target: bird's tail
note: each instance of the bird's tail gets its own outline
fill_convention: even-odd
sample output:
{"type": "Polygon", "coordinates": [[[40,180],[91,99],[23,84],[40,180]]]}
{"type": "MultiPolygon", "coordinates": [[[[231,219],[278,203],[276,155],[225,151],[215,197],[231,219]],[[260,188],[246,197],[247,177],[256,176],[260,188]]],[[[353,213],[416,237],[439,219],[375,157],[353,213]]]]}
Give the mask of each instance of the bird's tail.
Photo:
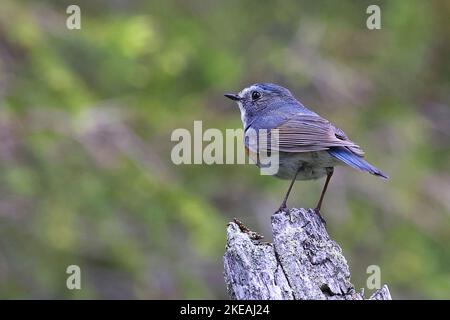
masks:
{"type": "Polygon", "coordinates": [[[331,148],[327,151],[335,158],[356,169],[367,172],[374,175],[379,176],[385,179],[390,178],[380,170],[375,167],[366,161],[361,157],[353,153],[349,150],[345,148],[341,147],[337,147],[335,148],[331,148]]]}

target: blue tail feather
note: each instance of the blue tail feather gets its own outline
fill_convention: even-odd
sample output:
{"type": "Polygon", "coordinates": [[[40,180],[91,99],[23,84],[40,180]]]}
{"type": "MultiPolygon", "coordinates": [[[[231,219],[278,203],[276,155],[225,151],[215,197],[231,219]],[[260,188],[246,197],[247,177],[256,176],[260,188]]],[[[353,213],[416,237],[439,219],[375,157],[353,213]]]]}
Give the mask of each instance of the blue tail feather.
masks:
{"type": "Polygon", "coordinates": [[[335,158],[356,169],[358,169],[383,178],[387,179],[390,178],[380,170],[375,167],[366,161],[361,157],[353,153],[349,150],[345,148],[341,147],[334,148],[330,148],[327,152],[335,158]]]}

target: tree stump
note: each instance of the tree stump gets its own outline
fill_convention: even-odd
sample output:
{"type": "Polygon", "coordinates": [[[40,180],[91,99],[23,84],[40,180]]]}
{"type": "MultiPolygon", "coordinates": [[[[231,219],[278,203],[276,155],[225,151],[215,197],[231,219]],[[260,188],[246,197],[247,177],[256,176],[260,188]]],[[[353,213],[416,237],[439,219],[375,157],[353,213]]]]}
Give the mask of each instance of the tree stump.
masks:
{"type": "MultiPolygon", "coordinates": [[[[259,299],[264,300],[281,299],[285,300],[300,299],[331,299],[364,300],[364,292],[358,293],[351,283],[349,267],[340,247],[329,236],[322,222],[313,209],[294,208],[287,211],[274,214],[271,219],[274,243],[262,242],[256,234],[234,222],[229,223],[227,230],[227,244],[224,259],[224,274],[228,293],[231,299],[244,300],[250,300],[259,299]]],[[[369,299],[384,300],[392,300],[388,288],[385,284],[381,289],[377,290],[369,299]]]]}

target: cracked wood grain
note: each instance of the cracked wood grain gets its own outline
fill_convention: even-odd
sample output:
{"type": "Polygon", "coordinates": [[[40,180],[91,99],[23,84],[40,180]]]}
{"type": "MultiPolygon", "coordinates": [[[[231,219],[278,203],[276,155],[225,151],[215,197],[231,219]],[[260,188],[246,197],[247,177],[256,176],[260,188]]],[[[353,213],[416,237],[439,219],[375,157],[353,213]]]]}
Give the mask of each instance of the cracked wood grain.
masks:
{"type": "MultiPolygon", "coordinates": [[[[270,243],[263,242],[259,239],[252,239],[251,235],[234,222],[229,223],[227,230],[227,244],[224,259],[224,274],[228,293],[231,299],[244,300],[258,300],[280,299],[284,300],[301,299],[333,299],[360,300],[365,299],[363,294],[356,291],[350,280],[350,271],[346,260],[339,245],[330,238],[318,215],[311,210],[293,208],[286,212],[275,213],[272,217],[272,227],[274,242],[270,243]]],[[[386,285],[374,293],[369,299],[384,300],[392,299],[386,285]]]]}

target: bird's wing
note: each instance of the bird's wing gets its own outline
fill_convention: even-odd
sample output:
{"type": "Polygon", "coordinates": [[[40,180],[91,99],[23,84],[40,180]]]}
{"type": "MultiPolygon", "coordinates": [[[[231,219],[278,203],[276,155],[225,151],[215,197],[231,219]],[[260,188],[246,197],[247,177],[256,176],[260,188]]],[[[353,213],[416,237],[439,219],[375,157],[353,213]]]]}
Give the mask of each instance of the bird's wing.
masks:
{"type": "Polygon", "coordinates": [[[332,147],[344,147],[348,149],[353,153],[359,156],[365,155],[362,149],[348,138],[342,130],[336,127],[326,120],[317,115],[312,115],[298,114],[293,117],[274,129],[278,131],[279,142],[278,147],[274,146],[276,150],[284,152],[306,152],[326,150],[332,147]]]}

